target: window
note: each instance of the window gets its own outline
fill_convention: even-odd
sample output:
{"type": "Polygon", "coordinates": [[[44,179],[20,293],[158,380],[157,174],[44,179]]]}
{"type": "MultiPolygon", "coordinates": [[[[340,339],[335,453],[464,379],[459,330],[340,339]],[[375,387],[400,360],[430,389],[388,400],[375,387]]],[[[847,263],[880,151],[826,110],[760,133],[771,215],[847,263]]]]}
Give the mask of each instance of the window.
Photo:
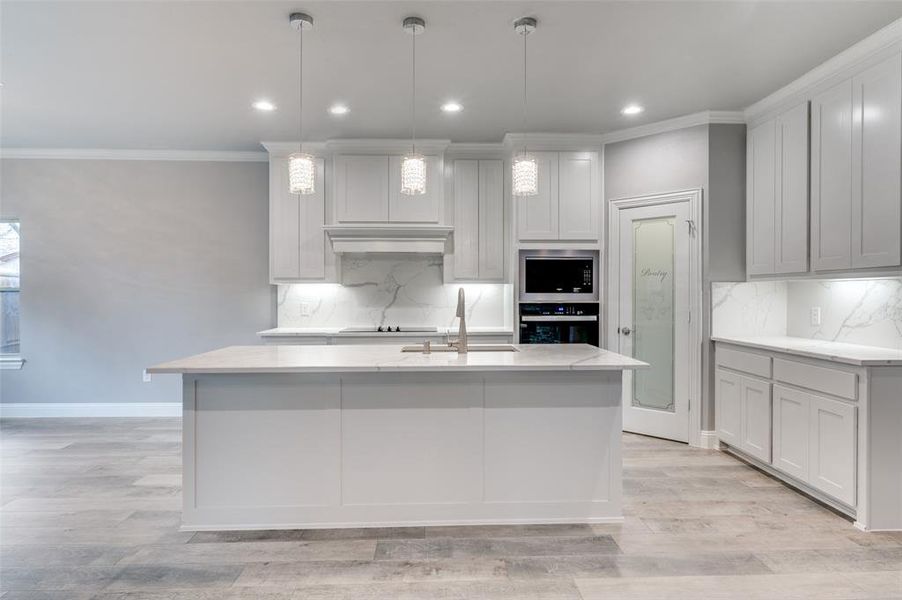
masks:
{"type": "Polygon", "coordinates": [[[0,221],[0,355],[18,355],[20,351],[19,320],[19,277],[20,263],[19,256],[20,248],[19,221],[0,221]]]}

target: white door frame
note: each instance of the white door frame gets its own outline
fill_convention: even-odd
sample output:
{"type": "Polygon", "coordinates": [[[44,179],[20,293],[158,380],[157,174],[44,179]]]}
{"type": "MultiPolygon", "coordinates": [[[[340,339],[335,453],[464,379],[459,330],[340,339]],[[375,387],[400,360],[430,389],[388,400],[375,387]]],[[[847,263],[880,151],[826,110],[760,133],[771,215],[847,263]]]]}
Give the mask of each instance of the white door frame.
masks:
{"type": "Polygon", "coordinates": [[[624,209],[682,202],[688,202],[691,222],[683,225],[690,228],[689,272],[690,276],[689,310],[690,314],[689,332],[691,353],[688,360],[689,376],[689,446],[702,447],[701,441],[702,325],[702,295],[703,287],[701,259],[702,255],[701,214],[703,195],[701,187],[696,189],[643,196],[615,199],[609,202],[608,215],[609,231],[608,239],[607,292],[606,331],[607,347],[615,351],[620,346],[616,326],[620,309],[620,285],[619,276],[620,248],[619,211],[624,209]]]}

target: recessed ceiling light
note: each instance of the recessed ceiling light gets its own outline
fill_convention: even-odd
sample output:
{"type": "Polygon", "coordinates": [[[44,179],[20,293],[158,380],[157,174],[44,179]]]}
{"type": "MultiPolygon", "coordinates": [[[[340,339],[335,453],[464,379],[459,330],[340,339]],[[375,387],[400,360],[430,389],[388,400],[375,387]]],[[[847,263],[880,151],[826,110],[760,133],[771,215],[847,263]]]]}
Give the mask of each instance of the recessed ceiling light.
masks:
{"type": "Polygon", "coordinates": [[[349,107],[343,104],[335,104],[329,108],[329,112],[333,115],[344,115],[350,112],[349,107]]]}
{"type": "Polygon", "coordinates": [[[639,114],[644,111],[644,107],[636,104],[631,104],[624,107],[620,112],[624,115],[630,116],[639,114]]]}
{"type": "Polygon", "coordinates": [[[441,110],[447,113],[455,113],[460,112],[463,108],[463,106],[457,102],[449,101],[441,106],[441,110]]]}
{"type": "Polygon", "coordinates": [[[264,112],[270,112],[275,110],[276,108],[275,104],[267,100],[258,100],[253,103],[253,108],[259,111],[264,112]]]}

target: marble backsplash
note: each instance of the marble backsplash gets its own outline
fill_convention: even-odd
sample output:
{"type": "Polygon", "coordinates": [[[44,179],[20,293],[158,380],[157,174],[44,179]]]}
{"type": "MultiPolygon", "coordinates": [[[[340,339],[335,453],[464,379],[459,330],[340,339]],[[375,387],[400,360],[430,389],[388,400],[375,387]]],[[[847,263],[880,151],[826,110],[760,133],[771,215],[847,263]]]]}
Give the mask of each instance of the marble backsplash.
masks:
{"type": "Polygon", "coordinates": [[[444,284],[442,278],[442,258],[435,255],[380,255],[345,255],[342,259],[340,284],[317,283],[284,285],[278,286],[278,327],[328,328],[390,326],[433,326],[442,328],[456,325],[455,313],[459,288],[465,288],[468,328],[512,328],[512,286],[508,284],[444,284]]]}
{"type": "Polygon", "coordinates": [[[818,280],[771,282],[715,283],[712,288],[713,305],[712,328],[714,335],[781,335],[902,349],[902,279],[818,280]],[[821,309],[821,325],[811,325],[811,310],[814,306],[821,309]]]}

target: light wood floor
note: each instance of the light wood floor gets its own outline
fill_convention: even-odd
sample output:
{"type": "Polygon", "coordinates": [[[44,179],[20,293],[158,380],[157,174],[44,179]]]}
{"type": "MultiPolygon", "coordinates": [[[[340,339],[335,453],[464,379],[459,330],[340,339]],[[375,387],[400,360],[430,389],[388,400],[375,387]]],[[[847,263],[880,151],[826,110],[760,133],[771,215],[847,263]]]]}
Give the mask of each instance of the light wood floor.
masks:
{"type": "Polygon", "coordinates": [[[178,529],[180,501],[180,421],[175,419],[3,420],[0,525],[0,599],[208,600],[443,599],[615,599],[652,598],[746,599],[813,598],[821,599],[902,598],[902,534],[867,534],[853,530],[851,523],[725,454],[632,435],[624,436],[626,520],[622,525],[588,526],[461,527],[271,532],[182,533],[178,529]]]}

